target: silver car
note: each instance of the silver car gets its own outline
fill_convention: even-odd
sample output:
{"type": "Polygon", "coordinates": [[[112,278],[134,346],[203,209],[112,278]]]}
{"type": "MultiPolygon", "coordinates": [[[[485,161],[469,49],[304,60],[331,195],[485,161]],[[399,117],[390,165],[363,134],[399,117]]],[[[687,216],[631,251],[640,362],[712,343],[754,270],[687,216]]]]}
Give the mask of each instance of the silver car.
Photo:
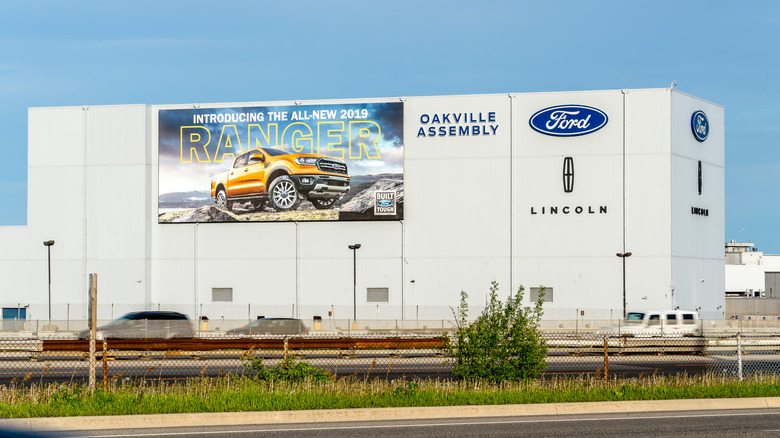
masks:
{"type": "Polygon", "coordinates": [[[248,335],[281,334],[286,335],[303,334],[308,332],[302,321],[298,319],[288,318],[258,318],[247,325],[226,331],[227,335],[248,335]]]}
{"type": "MultiPolygon", "coordinates": [[[[192,326],[186,315],[177,312],[161,311],[143,311],[129,313],[107,324],[96,329],[96,339],[126,339],[130,338],[135,339],[155,338],[159,339],[180,338],[192,338],[194,334],[192,326]]],[[[89,339],[89,330],[84,330],[79,333],[79,339],[89,339]]]]}

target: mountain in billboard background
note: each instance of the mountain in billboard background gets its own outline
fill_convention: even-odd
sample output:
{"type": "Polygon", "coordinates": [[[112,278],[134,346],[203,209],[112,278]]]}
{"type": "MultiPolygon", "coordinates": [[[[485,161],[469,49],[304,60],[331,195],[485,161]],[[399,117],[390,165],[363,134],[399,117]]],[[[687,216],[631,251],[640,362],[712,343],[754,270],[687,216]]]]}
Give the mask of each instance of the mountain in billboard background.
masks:
{"type": "Polygon", "coordinates": [[[376,175],[360,175],[351,177],[351,189],[341,199],[337,205],[340,206],[345,204],[358,195],[371,187],[378,181],[383,179],[402,180],[404,175],[400,174],[378,174],[376,175]]]}
{"type": "Polygon", "coordinates": [[[158,200],[158,208],[162,209],[179,208],[196,208],[205,205],[212,204],[213,200],[210,195],[210,191],[189,191],[187,192],[176,192],[161,194],[158,200]]]}

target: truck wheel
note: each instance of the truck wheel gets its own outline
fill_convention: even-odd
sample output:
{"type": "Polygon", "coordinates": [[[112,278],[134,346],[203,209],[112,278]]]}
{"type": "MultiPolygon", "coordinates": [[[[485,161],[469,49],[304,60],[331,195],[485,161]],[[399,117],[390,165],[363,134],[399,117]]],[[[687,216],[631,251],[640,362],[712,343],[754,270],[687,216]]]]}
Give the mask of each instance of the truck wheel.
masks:
{"type": "Polygon", "coordinates": [[[334,207],[338,198],[316,198],[310,200],[313,205],[316,209],[330,209],[334,207]]]}
{"type": "Polygon", "coordinates": [[[286,176],[282,176],[275,179],[269,187],[270,201],[274,209],[278,211],[287,211],[296,209],[300,205],[301,199],[292,180],[286,176]]]}
{"type": "Polygon", "coordinates": [[[226,208],[227,210],[231,210],[232,208],[232,202],[228,201],[226,193],[227,192],[223,189],[219,189],[216,195],[216,199],[215,201],[217,206],[220,207],[226,208]]]}

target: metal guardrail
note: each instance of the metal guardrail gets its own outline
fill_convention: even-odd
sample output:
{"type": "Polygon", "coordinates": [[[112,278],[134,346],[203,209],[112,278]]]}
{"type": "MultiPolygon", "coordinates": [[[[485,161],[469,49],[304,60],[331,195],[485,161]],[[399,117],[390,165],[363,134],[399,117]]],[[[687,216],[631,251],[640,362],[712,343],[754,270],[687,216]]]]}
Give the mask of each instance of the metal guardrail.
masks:
{"type": "MultiPolygon", "coordinates": [[[[332,338],[296,337],[256,338],[131,339],[105,339],[108,349],[115,351],[181,351],[196,352],[226,350],[324,350],[438,349],[442,348],[444,344],[442,337],[344,337],[332,338]]],[[[606,337],[610,354],[679,352],[690,351],[704,352],[734,347],[737,341],[734,335],[702,337],[628,337],[612,336],[606,337]]],[[[20,339],[16,340],[0,340],[0,352],[89,352],[89,341],[69,339],[20,339]]],[[[549,353],[568,352],[573,353],[603,352],[603,336],[578,335],[569,337],[555,336],[545,336],[549,353]]],[[[745,338],[743,346],[769,350],[778,350],[778,337],[763,337],[759,338],[745,338]]],[[[102,350],[104,341],[96,340],[96,350],[102,350]]]]}
{"type": "MultiPolygon", "coordinates": [[[[307,350],[332,349],[345,350],[412,349],[431,349],[440,348],[443,344],[442,338],[438,337],[420,338],[404,338],[398,337],[376,338],[321,338],[290,337],[286,338],[250,338],[218,339],[199,339],[195,338],[177,339],[110,339],[102,341],[96,341],[98,350],[103,348],[104,342],[111,351],[132,350],[165,351],[169,350],[184,351],[244,350],[265,349],[290,350],[307,350]]],[[[89,340],[42,340],[40,344],[40,351],[89,351],[89,340]]]]}
{"type": "MultiPolygon", "coordinates": [[[[443,337],[313,337],[292,336],[268,338],[204,338],[162,339],[120,339],[96,340],[97,351],[103,350],[103,342],[110,351],[166,351],[199,352],[241,350],[281,350],[294,351],[341,350],[345,351],[364,350],[437,350],[444,346],[443,337]]],[[[737,341],[734,335],[724,334],[719,336],[645,337],[607,336],[604,345],[604,336],[579,335],[571,336],[545,336],[549,354],[577,354],[602,353],[606,344],[609,354],[654,354],[694,352],[703,354],[735,348],[737,341]]],[[[11,340],[0,340],[0,352],[89,352],[89,340],[61,339],[15,339],[11,340]]],[[[778,351],[780,340],[777,336],[744,338],[741,346],[755,350],[778,351]]]]}

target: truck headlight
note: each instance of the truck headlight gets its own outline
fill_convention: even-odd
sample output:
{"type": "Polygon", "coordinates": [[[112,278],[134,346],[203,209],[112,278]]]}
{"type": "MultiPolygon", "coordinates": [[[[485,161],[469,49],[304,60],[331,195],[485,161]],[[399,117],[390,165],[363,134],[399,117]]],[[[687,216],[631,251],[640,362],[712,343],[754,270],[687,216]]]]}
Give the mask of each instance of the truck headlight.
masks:
{"type": "Polygon", "coordinates": [[[295,159],[295,162],[300,165],[316,165],[318,158],[314,157],[299,157],[295,159]]]}

